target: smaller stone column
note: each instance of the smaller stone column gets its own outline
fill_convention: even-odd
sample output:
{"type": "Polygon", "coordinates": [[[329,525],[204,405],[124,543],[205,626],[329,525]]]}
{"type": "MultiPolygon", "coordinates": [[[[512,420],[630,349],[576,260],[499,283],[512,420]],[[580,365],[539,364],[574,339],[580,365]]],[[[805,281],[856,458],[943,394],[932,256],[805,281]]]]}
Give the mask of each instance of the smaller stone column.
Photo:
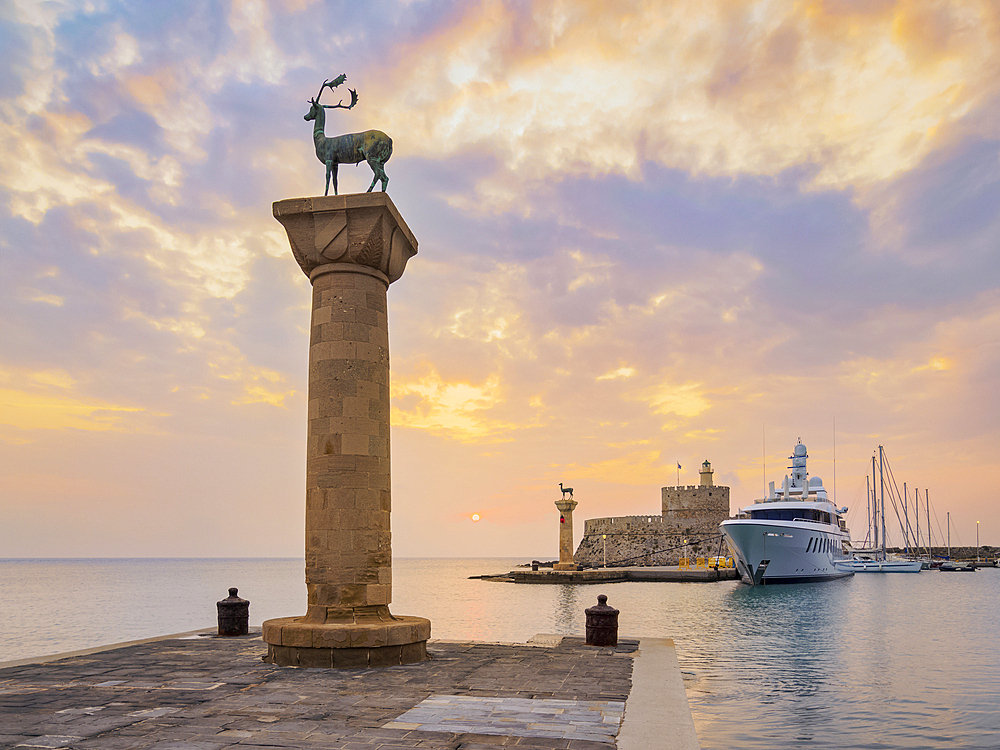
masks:
{"type": "Polygon", "coordinates": [[[573,500],[571,494],[568,499],[564,498],[555,502],[556,506],[560,513],[559,551],[560,557],[559,562],[553,565],[553,570],[579,570],[574,560],[573,511],[577,505],[577,501],[573,500]]]}

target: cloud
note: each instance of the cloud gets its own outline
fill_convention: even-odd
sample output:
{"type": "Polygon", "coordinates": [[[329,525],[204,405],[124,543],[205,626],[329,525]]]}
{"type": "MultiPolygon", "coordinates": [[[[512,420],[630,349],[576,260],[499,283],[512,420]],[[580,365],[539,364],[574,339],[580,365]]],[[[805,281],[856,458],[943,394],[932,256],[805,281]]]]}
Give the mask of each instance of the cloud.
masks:
{"type": "Polygon", "coordinates": [[[7,370],[0,373],[0,440],[17,444],[33,441],[33,434],[40,430],[125,431],[133,424],[132,413],[145,412],[144,408],[105,402],[94,398],[78,397],[73,392],[74,378],[65,371],[44,371],[32,372],[7,370]]]}
{"type": "Polygon", "coordinates": [[[561,472],[571,474],[574,478],[589,479],[608,482],[641,485],[649,485],[664,481],[670,472],[670,463],[662,459],[660,451],[652,450],[648,451],[636,451],[620,456],[586,465],[572,464],[560,467],[561,472]]]}
{"type": "Polygon", "coordinates": [[[812,3],[654,3],[611,10],[605,5],[549,3],[514,5],[488,1],[467,8],[458,20],[418,43],[403,47],[389,87],[377,87],[381,114],[405,151],[429,157],[486,149],[499,156],[504,172],[490,176],[476,187],[479,200],[507,210],[516,206],[521,193],[515,185],[574,176],[624,175],[639,180],[645,161],[710,176],[775,175],[797,166],[809,166],[807,184],[821,189],[878,184],[912,168],[997,86],[997,15],[989,2],[928,5],[906,2],[853,6],[812,3]]]}
{"type": "MultiPolygon", "coordinates": [[[[694,468],[708,457],[743,505],[773,477],[797,435],[809,440],[816,472],[831,480],[834,417],[841,486],[863,486],[863,458],[881,441],[921,486],[947,486],[957,516],[982,484],[996,483],[998,246],[997,11],[987,2],[751,3],[380,3],[334,6],[289,2],[141,4],[132,8],[27,3],[8,6],[0,89],[0,254],[0,370],[11,423],[2,432],[17,471],[0,493],[5,508],[45,508],[53,528],[34,535],[30,512],[17,515],[23,538],[73,541],[82,521],[75,492],[130,527],[117,552],[148,554],[148,524],[178,531],[166,554],[214,554],[210,531],[245,518],[248,549],[300,555],[302,458],[310,289],[271,213],[271,201],[322,189],[303,104],[323,79],[346,71],[360,106],[331,120],[329,132],[383,128],[394,138],[390,195],[420,240],[420,253],[389,291],[392,355],[393,485],[396,553],[541,554],[552,547],[556,483],[574,484],[583,517],[658,511],[660,486],[676,481],[674,459],[694,468]],[[474,543],[458,543],[453,523],[467,523],[471,495],[484,519],[474,543]],[[251,519],[276,519],[264,535],[251,519]]],[[[369,172],[341,169],[344,191],[366,189],[369,172]]]]}
{"type": "Polygon", "coordinates": [[[394,425],[444,433],[459,440],[493,438],[500,434],[504,435],[503,440],[512,439],[509,435],[518,425],[490,419],[490,408],[503,399],[499,379],[495,374],[479,385],[466,382],[444,382],[431,365],[426,365],[422,376],[410,379],[394,378],[391,387],[393,404],[391,421],[394,425]]]}

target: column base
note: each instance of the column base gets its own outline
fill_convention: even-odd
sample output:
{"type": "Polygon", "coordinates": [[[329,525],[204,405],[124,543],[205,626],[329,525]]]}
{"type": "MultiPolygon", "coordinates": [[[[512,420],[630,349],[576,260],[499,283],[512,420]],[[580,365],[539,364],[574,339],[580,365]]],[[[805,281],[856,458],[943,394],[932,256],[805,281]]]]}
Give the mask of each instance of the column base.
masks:
{"type": "Polygon", "coordinates": [[[575,571],[579,570],[579,566],[574,563],[553,563],[553,570],[575,571]]]}
{"type": "Polygon", "coordinates": [[[430,635],[430,621],[421,617],[393,616],[390,621],[361,622],[335,622],[317,623],[307,622],[305,617],[291,617],[268,620],[263,623],[263,639],[268,645],[268,653],[262,660],[275,665],[315,668],[362,668],[392,666],[427,660],[426,642],[430,635]]]}

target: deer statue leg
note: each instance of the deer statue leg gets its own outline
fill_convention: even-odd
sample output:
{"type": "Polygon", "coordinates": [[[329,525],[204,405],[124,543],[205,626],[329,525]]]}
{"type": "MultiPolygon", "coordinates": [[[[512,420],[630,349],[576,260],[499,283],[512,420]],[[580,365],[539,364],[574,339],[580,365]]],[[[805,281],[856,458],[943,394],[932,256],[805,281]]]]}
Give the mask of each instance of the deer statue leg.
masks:
{"type": "Polygon", "coordinates": [[[381,191],[385,193],[388,182],[388,178],[385,173],[382,164],[378,161],[374,159],[368,159],[367,161],[373,172],[373,179],[370,186],[366,192],[371,192],[373,189],[377,181],[381,181],[381,191]]]}
{"type": "MultiPolygon", "coordinates": [[[[331,179],[332,161],[326,161],[326,185],[324,195],[327,196],[329,192],[330,181],[331,179]]],[[[334,177],[334,182],[335,196],[336,194],[337,187],[336,184],[336,177],[334,177]]]]}
{"type": "Polygon", "coordinates": [[[338,195],[338,171],[339,163],[333,161],[332,166],[332,173],[335,195],[338,195]]]}

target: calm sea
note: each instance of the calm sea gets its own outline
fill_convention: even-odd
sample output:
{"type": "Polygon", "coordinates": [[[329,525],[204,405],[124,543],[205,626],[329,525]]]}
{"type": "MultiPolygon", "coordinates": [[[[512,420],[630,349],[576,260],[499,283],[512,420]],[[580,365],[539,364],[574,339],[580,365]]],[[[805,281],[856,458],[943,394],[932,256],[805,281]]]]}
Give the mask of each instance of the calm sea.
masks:
{"type": "MultiPolygon", "coordinates": [[[[522,642],[537,633],[583,634],[585,609],[603,592],[620,611],[621,635],[670,637],[675,640],[702,748],[731,750],[784,747],[926,749],[1000,747],[1000,570],[984,569],[974,573],[869,574],[827,583],[751,588],[732,582],[706,584],[622,583],[593,586],[530,586],[468,580],[468,576],[510,570],[520,559],[395,559],[393,612],[430,617],[435,638],[522,642]]],[[[108,560],[0,560],[0,661],[58,652],[212,626],[216,620],[215,603],[234,585],[251,601],[251,623],[304,612],[305,592],[301,559],[108,560]]]]}

